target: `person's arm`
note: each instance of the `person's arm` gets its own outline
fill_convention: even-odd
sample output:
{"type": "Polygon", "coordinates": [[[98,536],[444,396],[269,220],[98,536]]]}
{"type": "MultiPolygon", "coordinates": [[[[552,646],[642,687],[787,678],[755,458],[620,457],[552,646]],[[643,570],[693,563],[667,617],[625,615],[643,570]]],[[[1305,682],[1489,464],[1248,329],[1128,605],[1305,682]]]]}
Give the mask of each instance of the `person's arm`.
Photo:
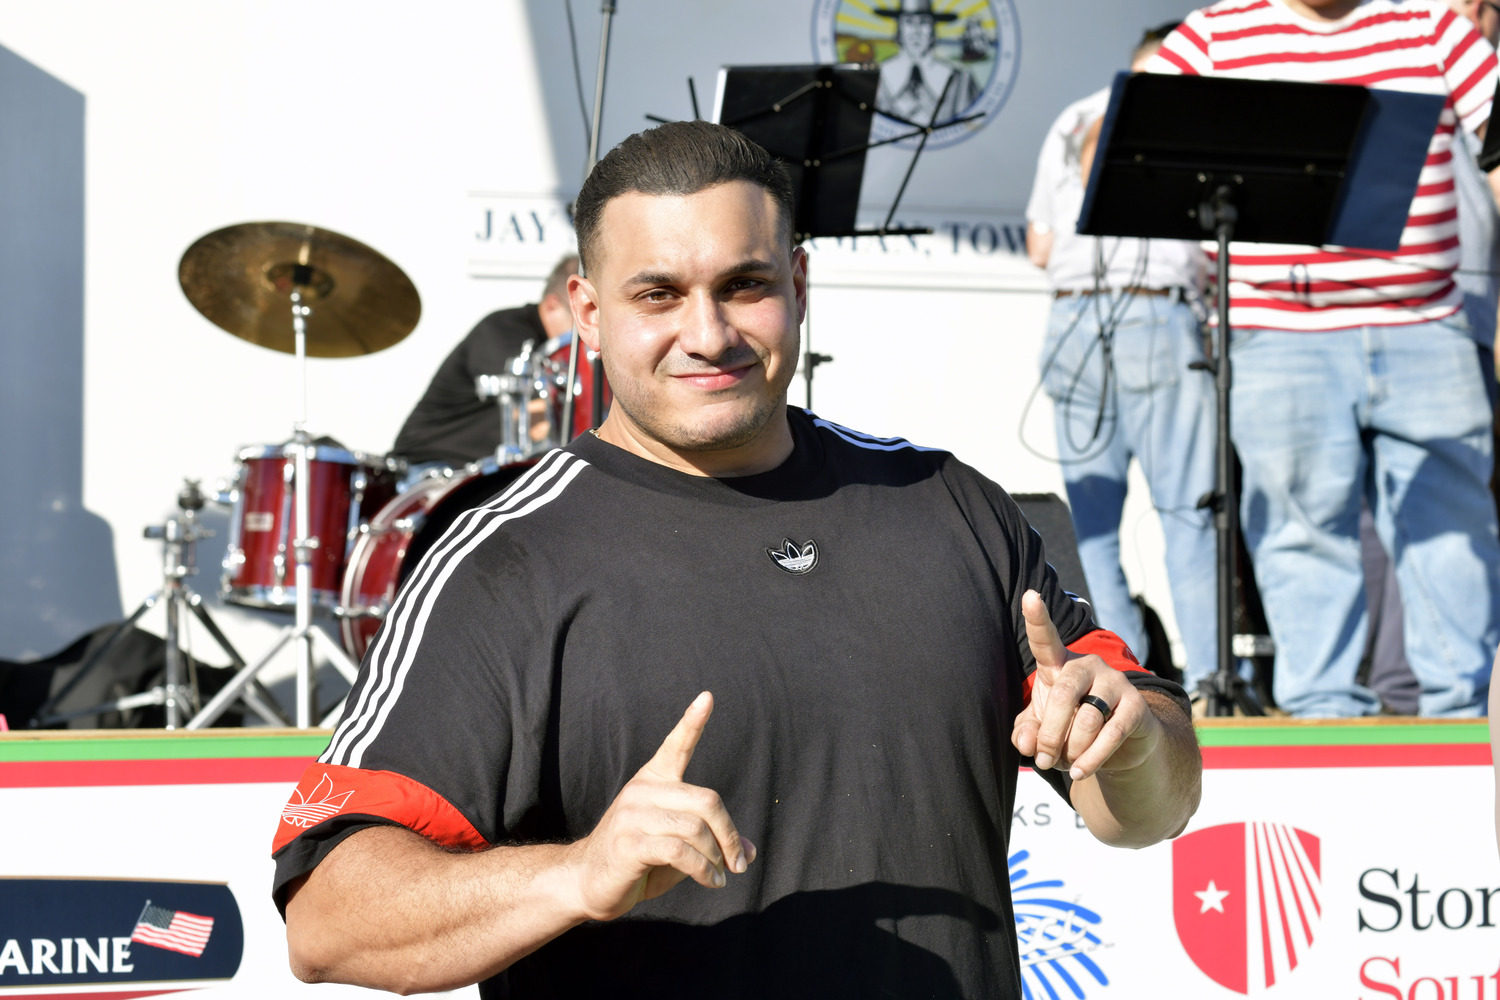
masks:
{"type": "MultiPolygon", "coordinates": [[[[1445,15],[1442,29],[1436,43],[1440,61],[1440,68],[1453,112],[1457,116],[1459,129],[1471,133],[1482,140],[1486,134],[1496,85],[1497,64],[1495,49],[1479,32],[1468,18],[1455,15],[1445,15]]],[[[1494,200],[1500,205],[1500,178],[1495,171],[1489,171],[1487,178],[1494,200]]],[[[1467,155],[1462,146],[1462,136],[1454,135],[1454,155],[1467,155]]]]}
{"type": "Polygon", "coordinates": [[[1095,655],[1077,655],[1065,647],[1040,596],[1029,590],[1022,599],[1028,639],[1037,664],[1029,703],[1014,722],[1013,745],[1043,769],[1055,767],[1070,772],[1072,804],[1095,837],[1112,846],[1144,847],[1180,834],[1200,803],[1202,760],[1191,721],[1175,701],[1157,692],[1138,690],[1123,673],[1095,655]],[[1107,716],[1085,697],[1101,698],[1110,710],[1107,716]]]}
{"type": "Polygon", "coordinates": [[[1064,147],[1059,131],[1059,122],[1053,122],[1038,153],[1037,165],[1025,213],[1027,221],[1026,240],[1026,256],[1035,266],[1046,269],[1054,243],[1053,195],[1063,163],[1064,147]]]}
{"type": "Polygon", "coordinates": [[[348,836],[305,877],[291,885],[285,910],[291,970],[305,982],[334,981],[406,993],[453,989],[490,977],[574,926],[592,920],[610,920],[625,914],[637,903],[663,894],[687,876],[710,889],[724,886],[727,871],[742,873],[755,856],[755,847],[739,835],[722,801],[714,791],[682,783],[682,777],[713,708],[707,691],[693,702],[652,759],[626,784],[590,834],[574,843],[496,847],[476,853],[452,853],[403,827],[372,827],[348,836]]]}
{"type": "Polygon", "coordinates": [[[1026,250],[1027,256],[1031,263],[1040,268],[1045,268],[1049,261],[1054,239],[1053,231],[1049,228],[1045,229],[1040,227],[1037,222],[1028,222],[1026,234],[1026,250]]]}

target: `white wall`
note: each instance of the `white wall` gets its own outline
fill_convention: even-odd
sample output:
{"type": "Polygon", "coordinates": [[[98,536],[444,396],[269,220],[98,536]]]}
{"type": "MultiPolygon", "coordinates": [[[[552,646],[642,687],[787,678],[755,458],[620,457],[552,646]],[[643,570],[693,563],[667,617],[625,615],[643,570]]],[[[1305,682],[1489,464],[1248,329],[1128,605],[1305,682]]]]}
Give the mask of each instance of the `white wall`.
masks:
{"type": "MultiPolygon", "coordinates": [[[[84,95],[86,109],[85,397],[82,500],[113,528],[121,604],[128,610],[160,583],[159,550],[139,533],[170,511],[182,477],[224,478],[239,447],[288,438],[295,412],[293,361],[224,334],[194,311],[176,283],[178,260],[194,239],[224,225],[262,219],[303,221],[347,234],[384,252],[413,279],[423,298],[423,320],[405,342],[371,357],[310,362],[311,428],[361,450],[384,451],[446,350],[486,311],[534,298],[541,275],[570,237],[560,207],[577,188],[583,139],[560,1],[548,0],[437,3],[148,0],[127,5],[104,0],[0,1],[0,44],[84,95]],[[485,207],[542,208],[547,238],[500,246],[477,238],[485,207]]],[[[939,232],[915,259],[881,262],[877,253],[814,249],[814,347],[838,359],[817,372],[818,411],[861,428],[946,445],[1014,491],[1062,491],[1058,469],[1021,446],[1021,411],[1033,387],[1046,300],[1039,274],[1004,249],[982,255],[939,232]]],[[[1040,134],[1060,106],[1109,80],[1142,26],[1191,7],[1181,0],[1143,2],[1019,0],[1022,69],[1010,102],[975,140],[929,155],[907,201],[926,219],[1018,220],[1040,134]]],[[[681,5],[671,0],[626,0],[616,20],[604,133],[606,146],[646,124],[644,113],[687,116],[686,76],[695,75],[706,108],[720,63],[811,62],[812,0],[681,5]]],[[[1154,517],[1136,489],[1126,517],[1127,573],[1171,623],[1154,517]]],[[[246,656],[258,655],[280,617],[226,608],[220,616],[246,656]]],[[[599,5],[578,0],[579,46],[586,92],[591,96],[599,5]]],[[[1023,435],[1034,449],[1053,452],[1050,410],[1043,399],[1033,409],[1023,435]]],[[[224,539],[201,549],[197,589],[212,595],[224,539]]],[[[50,653],[0,634],[0,657],[50,653]]],[[[871,160],[871,172],[888,176],[898,151],[871,160]]],[[[206,660],[221,661],[198,635],[206,660]]]]}

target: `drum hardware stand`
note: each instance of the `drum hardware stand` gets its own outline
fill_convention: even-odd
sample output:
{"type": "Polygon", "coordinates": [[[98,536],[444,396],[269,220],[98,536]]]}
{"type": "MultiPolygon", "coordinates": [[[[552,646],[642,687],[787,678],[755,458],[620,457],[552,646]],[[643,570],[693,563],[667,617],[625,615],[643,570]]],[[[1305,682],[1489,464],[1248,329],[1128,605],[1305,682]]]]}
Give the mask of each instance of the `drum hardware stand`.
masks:
{"type": "MultiPolygon", "coordinates": [[[[195,517],[206,501],[196,480],[186,480],[176,500],[182,513],[143,530],[144,537],[163,541],[163,583],[89,655],[65,685],[37,710],[31,726],[38,729],[82,716],[154,705],[164,705],[167,730],[181,727],[184,717],[198,702],[196,675],[191,658],[183,656],[180,640],[183,611],[192,612],[236,668],[243,668],[246,663],[211,617],[200,596],[185,583],[186,578],[196,574],[196,543],[199,538],[213,537],[216,532],[199,526],[195,517]],[[164,682],[151,690],[67,713],[55,713],[55,708],[98,666],[115,643],[151,609],[164,601],[166,618],[164,682]],[[183,675],[185,659],[189,678],[185,685],[183,675]]],[[[286,726],[289,721],[266,689],[257,682],[244,687],[237,696],[264,721],[273,726],[286,726]]]]}
{"type": "Polygon", "coordinates": [[[529,407],[529,392],[536,389],[548,394],[556,389],[534,363],[535,344],[531,339],[522,344],[519,356],[510,362],[510,370],[500,375],[480,375],[475,378],[476,394],[480,400],[497,402],[500,415],[500,442],[495,453],[496,462],[502,466],[526,459],[539,450],[531,435],[531,413],[529,407]]]}
{"type": "MultiPolygon", "coordinates": [[[[358,668],[329,636],[312,625],[312,556],[321,541],[306,534],[310,522],[309,469],[308,451],[311,443],[307,428],[306,320],[312,309],[302,304],[302,288],[312,286],[312,268],[301,264],[294,266],[290,295],[299,381],[299,417],[294,426],[293,448],[296,537],[292,540],[295,568],[295,625],[284,627],[280,637],[260,660],[243,667],[228,684],[186,724],[190,730],[210,725],[228,706],[290,642],[294,647],[296,670],[296,728],[312,727],[315,693],[312,648],[320,643],[330,663],[353,685],[358,668]]],[[[327,724],[342,705],[338,705],[318,724],[327,724]]]]}

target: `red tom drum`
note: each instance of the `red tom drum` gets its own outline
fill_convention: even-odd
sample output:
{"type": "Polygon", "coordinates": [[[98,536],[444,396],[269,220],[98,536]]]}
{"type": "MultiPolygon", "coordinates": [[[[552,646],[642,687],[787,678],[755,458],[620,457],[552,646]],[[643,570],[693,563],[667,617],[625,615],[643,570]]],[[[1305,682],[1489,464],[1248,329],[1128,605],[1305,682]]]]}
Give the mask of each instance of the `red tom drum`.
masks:
{"type": "MultiPolygon", "coordinates": [[[[295,452],[293,443],[246,447],[237,456],[228,548],[223,565],[221,593],[226,602],[264,609],[292,609],[296,602],[294,541],[297,537],[294,482],[295,452]]],[[[396,470],[386,462],[332,444],[309,445],[309,537],[318,539],[311,566],[313,605],[336,609],[347,558],[362,522],[395,496],[396,470]]]]}

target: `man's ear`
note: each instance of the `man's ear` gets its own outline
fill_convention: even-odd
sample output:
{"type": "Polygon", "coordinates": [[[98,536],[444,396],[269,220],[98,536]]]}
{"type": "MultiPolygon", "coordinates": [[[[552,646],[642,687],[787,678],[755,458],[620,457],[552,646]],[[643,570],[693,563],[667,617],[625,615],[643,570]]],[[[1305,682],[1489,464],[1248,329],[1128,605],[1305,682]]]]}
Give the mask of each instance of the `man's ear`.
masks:
{"type": "Polygon", "coordinates": [[[574,329],[587,348],[592,351],[599,351],[599,309],[597,292],[589,280],[576,274],[569,278],[567,290],[574,321],[574,329]]]}
{"type": "Polygon", "coordinates": [[[798,246],[793,249],[791,257],[793,285],[798,308],[798,326],[802,324],[806,319],[808,300],[808,275],[809,257],[804,247],[798,246]]]}

